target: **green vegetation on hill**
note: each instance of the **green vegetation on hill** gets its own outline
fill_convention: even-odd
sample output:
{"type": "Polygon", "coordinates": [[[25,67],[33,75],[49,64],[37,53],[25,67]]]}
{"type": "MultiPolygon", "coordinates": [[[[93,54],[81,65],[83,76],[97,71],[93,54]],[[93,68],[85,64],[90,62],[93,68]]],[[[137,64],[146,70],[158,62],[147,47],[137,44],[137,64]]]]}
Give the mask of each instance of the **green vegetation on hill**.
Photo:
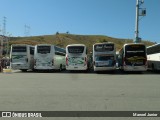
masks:
{"type": "MultiPolygon", "coordinates": [[[[28,44],[32,45],[41,44],[53,44],[62,47],[66,48],[65,47],[69,44],[84,44],[88,47],[88,51],[92,51],[92,46],[94,43],[107,42],[112,42],[116,44],[117,51],[118,50],[126,43],[131,43],[134,41],[130,39],[122,39],[114,38],[106,36],[100,35],[81,35],[65,34],[59,34],[59,33],[55,35],[36,36],[30,37],[14,37],[10,38],[10,40],[9,44],[28,44]]],[[[152,45],[155,43],[147,41],[142,41],[142,43],[146,44],[148,46],[152,45]]]]}

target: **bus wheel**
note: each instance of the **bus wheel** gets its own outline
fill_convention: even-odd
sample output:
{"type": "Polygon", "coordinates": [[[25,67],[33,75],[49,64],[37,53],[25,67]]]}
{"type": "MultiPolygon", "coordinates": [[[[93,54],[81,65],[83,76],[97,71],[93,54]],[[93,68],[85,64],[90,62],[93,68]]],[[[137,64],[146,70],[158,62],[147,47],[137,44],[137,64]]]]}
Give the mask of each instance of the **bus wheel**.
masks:
{"type": "Polygon", "coordinates": [[[27,72],[27,69],[23,69],[20,71],[24,72],[27,72]]]}
{"type": "Polygon", "coordinates": [[[153,63],[152,66],[152,70],[155,71],[155,68],[153,63]]]}
{"type": "Polygon", "coordinates": [[[61,63],[59,70],[61,73],[62,69],[62,65],[61,63]]]}
{"type": "Polygon", "coordinates": [[[37,72],[39,70],[33,69],[32,70],[33,72],[37,72]]]}

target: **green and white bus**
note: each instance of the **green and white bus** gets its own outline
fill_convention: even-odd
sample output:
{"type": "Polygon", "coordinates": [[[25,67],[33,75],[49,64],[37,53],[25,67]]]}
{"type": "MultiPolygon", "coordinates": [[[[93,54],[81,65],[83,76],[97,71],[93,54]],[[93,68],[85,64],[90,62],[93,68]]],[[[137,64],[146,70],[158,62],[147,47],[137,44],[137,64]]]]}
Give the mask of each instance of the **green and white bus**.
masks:
{"type": "Polygon", "coordinates": [[[12,46],[11,44],[10,59],[10,65],[12,69],[18,69],[23,71],[24,72],[30,69],[33,69],[34,65],[34,46],[23,44],[13,44],[12,46]]]}
{"type": "Polygon", "coordinates": [[[59,47],[54,45],[48,44],[39,44],[35,46],[34,57],[34,69],[37,70],[60,70],[65,69],[65,56],[66,52],[65,49],[59,47]]]}
{"type": "Polygon", "coordinates": [[[67,45],[66,48],[66,70],[74,71],[75,70],[82,70],[86,71],[88,69],[87,58],[87,47],[83,44],[69,44],[71,45],[67,45]]]}

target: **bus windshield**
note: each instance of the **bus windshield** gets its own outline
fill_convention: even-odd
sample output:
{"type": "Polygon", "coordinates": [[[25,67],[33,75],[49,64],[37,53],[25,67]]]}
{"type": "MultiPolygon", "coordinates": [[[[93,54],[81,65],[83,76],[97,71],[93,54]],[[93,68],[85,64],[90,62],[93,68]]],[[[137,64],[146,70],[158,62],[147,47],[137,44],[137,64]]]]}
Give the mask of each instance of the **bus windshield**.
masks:
{"type": "Polygon", "coordinates": [[[12,48],[12,52],[26,52],[27,51],[26,46],[13,46],[12,48]]]}
{"type": "Polygon", "coordinates": [[[125,51],[126,53],[125,52],[126,57],[140,56],[145,56],[146,55],[145,46],[143,45],[130,45],[125,47],[125,51]]]}
{"type": "Polygon", "coordinates": [[[94,48],[96,52],[100,52],[109,51],[113,51],[114,49],[114,44],[103,44],[101,45],[100,43],[99,45],[95,45],[94,48]]]}
{"type": "Polygon", "coordinates": [[[51,47],[52,46],[38,46],[37,48],[37,52],[43,54],[50,53],[51,47]]]}
{"type": "Polygon", "coordinates": [[[138,66],[145,65],[146,59],[146,49],[144,45],[129,45],[125,46],[125,61],[126,65],[133,65],[136,66],[134,65],[138,66]]]}
{"type": "Polygon", "coordinates": [[[84,51],[84,46],[69,46],[68,49],[69,53],[83,53],[84,51]]]}
{"type": "Polygon", "coordinates": [[[103,61],[114,60],[114,56],[96,56],[96,61],[103,61]]]}

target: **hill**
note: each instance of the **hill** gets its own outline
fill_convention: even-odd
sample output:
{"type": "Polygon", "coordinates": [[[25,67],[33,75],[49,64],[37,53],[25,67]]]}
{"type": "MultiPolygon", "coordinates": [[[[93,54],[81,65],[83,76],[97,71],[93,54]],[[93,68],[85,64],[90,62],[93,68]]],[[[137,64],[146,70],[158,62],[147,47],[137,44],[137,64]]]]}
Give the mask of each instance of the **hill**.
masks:
{"type": "MultiPolygon", "coordinates": [[[[54,35],[35,36],[31,37],[11,37],[9,43],[9,45],[14,44],[29,44],[33,45],[46,43],[47,44],[53,44],[62,47],[66,48],[65,47],[69,44],[84,44],[88,47],[88,51],[92,51],[92,46],[94,43],[101,42],[114,42],[116,45],[116,49],[119,50],[123,45],[123,44],[127,43],[131,43],[134,41],[130,39],[122,39],[114,38],[106,36],[100,35],[82,35],[66,34],[60,34],[58,33],[54,35]]],[[[155,43],[147,41],[142,41],[142,43],[146,44],[148,46],[152,45],[155,43]]]]}

